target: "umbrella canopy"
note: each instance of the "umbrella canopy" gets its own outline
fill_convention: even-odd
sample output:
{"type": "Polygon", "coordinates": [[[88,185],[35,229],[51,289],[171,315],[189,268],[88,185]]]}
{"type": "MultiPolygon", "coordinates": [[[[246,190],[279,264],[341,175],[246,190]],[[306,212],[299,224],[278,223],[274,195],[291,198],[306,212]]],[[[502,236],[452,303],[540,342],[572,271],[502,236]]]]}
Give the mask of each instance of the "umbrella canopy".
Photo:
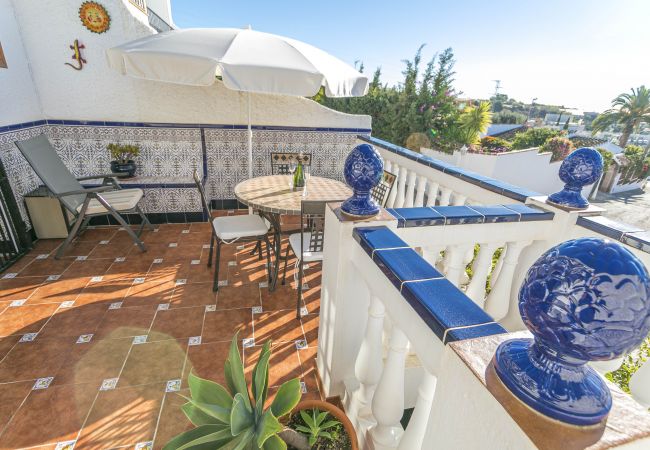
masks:
{"type": "Polygon", "coordinates": [[[368,89],[368,77],[331,55],[311,45],[285,37],[247,29],[226,28],[222,29],[189,29],[175,30],[142,38],[107,50],[109,65],[123,74],[138,78],[189,85],[206,86],[213,84],[217,75],[221,77],[226,87],[238,91],[299,96],[314,96],[324,85],[326,96],[334,97],[364,96],[368,89]]]}

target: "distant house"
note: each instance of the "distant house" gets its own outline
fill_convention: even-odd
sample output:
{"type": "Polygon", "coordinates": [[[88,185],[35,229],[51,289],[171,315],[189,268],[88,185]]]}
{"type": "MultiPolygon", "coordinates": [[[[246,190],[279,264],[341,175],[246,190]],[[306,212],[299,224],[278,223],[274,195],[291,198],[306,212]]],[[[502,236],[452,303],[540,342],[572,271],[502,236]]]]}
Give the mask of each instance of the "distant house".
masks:
{"type": "Polygon", "coordinates": [[[526,126],[521,124],[491,124],[486,131],[486,132],[481,134],[481,137],[489,136],[493,137],[497,137],[505,139],[510,139],[518,132],[525,131],[526,126]]]}

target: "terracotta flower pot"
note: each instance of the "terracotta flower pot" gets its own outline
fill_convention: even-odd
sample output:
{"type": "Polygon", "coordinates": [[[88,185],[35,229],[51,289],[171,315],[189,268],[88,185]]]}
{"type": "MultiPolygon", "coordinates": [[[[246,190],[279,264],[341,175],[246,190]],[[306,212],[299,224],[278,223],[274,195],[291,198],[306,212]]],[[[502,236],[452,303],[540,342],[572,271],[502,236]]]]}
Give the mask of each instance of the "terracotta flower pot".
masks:
{"type": "Polygon", "coordinates": [[[292,414],[304,410],[317,409],[321,411],[326,411],[342,424],[350,439],[351,446],[352,450],[358,450],[358,442],[356,432],[351,422],[348,418],[344,411],[333,404],[322,400],[305,400],[298,403],[292,412],[292,414]]]}

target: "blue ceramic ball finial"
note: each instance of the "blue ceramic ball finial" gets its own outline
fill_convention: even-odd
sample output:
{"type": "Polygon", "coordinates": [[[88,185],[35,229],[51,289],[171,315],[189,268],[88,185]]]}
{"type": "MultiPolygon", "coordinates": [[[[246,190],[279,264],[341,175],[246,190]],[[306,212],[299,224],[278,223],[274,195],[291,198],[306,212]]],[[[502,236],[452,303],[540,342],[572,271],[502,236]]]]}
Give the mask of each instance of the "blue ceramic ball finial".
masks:
{"type": "Polygon", "coordinates": [[[344,165],[344,176],[346,183],[353,189],[353,196],[347,199],[341,206],[341,210],[347,215],[357,218],[367,218],[376,215],[380,209],[379,205],[373,200],[370,194],[371,190],[380,182],[383,175],[383,171],[384,163],[379,153],[369,144],[360,144],[355,147],[348,156],[344,165]]]}
{"type": "Polygon", "coordinates": [[[599,152],[592,148],[583,147],[571,153],[562,163],[559,170],[559,177],[565,184],[563,190],[550,195],[547,200],[548,203],[555,204],[568,209],[586,209],[589,205],[588,200],[583,197],[581,191],[583,187],[592,184],[600,179],[603,169],[603,159],[599,152]]]}
{"type": "Polygon", "coordinates": [[[551,418],[574,425],[594,425],[605,419],[612,405],[611,393],[602,378],[585,363],[592,360],[610,360],[629,352],[639,345],[650,331],[650,275],[638,258],[617,242],[595,238],[583,238],[564,242],[552,248],[540,257],[528,271],[519,294],[519,309],[524,322],[535,339],[515,339],[504,342],[497,348],[494,364],[498,376],[513,394],[533,409],[551,418]]]}

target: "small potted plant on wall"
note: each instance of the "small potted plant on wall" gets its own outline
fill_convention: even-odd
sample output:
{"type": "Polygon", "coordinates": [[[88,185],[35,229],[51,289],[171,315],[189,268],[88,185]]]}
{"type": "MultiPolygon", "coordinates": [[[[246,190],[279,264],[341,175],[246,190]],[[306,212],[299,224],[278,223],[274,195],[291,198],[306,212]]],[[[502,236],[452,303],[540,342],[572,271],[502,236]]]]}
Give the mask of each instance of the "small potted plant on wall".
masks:
{"type": "Polygon", "coordinates": [[[243,365],[237,344],[238,334],[233,337],[225,367],[226,387],[212,381],[200,378],[191,373],[188,377],[190,396],[181,408],[195,428],[180,434],[167,443],[163,450],[172,450],[201,448],[220,449],[284,450],[288,448],[297,450],[328,449],[357,450],[358,446],[354,428],[344,412],[334,405],[320,400],[301,401],[301,386],[298,378],[285,382],[276,392],[273,401],[268,404],[269,362],[271,354],[271,344],[267,341],[263,346],[257,363],[252,372],[250,390],[245,378],[243,365]]]}
{"type": "Polygon", "coordinates": [[[134,158],[138,156],[140,151],[139,147],[136,145],[110,143],[107,147],[113,159],[110,164],[111,170],[114,173],[126,173],[125,178],[129,178],[134,177],[137,167],[134,158]]]}

